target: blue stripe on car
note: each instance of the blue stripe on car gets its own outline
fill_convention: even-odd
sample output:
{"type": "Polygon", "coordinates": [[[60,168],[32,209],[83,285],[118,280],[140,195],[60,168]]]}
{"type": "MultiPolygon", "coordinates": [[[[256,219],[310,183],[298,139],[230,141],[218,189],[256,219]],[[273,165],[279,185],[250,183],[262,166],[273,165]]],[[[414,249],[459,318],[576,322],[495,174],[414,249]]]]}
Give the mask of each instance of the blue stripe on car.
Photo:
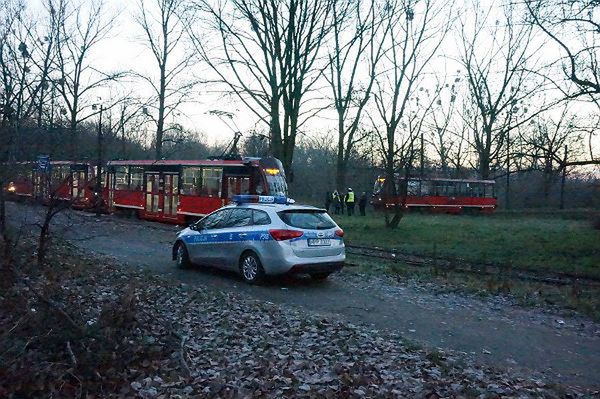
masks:
{"type": "MultiPolygon", "coordinates": [[[[256,241],[269,241],[274,240],[268,231],[243,231],[241,232],[236,232],[214,233],[188,235],[181,237],[186,244],[197,243],[208,243],[231,242],[256,241]]],[[[315,238],[342,240],[342,237],[336,236],[334,232],[322,233],[305,231],[303,236],[289,240],[291,242],[315,238]]]]}
{"type": "Polygon", "coordinates": [[[268,231],[244,231],[242,232],[232,232],[199,234],[183,236],[182,239],[186,244],[197,243],[207,243],[230,242],[255,241],[268,241],[273,240],[268,231]]]}

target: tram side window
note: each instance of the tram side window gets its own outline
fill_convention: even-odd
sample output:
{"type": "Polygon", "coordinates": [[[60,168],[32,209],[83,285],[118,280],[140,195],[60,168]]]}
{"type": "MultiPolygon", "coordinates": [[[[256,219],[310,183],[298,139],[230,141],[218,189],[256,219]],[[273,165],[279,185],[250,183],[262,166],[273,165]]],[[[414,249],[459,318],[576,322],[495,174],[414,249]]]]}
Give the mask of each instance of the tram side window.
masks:
{"type": "Polygon", "coordinates": [[[432,195],[433,191],[433,185],[431,181],[422,181],[421,184],[421,191],[420,189],[421,196],[428,196],[432,195]]]}
{"type": "Polygon", "coordinates": [[[143,168],[141,167],[131,167],[129,173],[130,171],[130,183],[129,188],[130,190],[141,191],[143,188],[143,168]]]}
{"type": "Polygon", "coordinates": [[[202,168],[202,183],[201,196],[213,196],[220,197],[221,193],[222,172],[222,168],[202,168]]]}
{"type": "Polygon", "coordinates": [[[201,191],[202,181],[202,169],[198,167],[187,167],[183,169],[182,175],[181,194],[186,195],[200,195],[201,191]]]}
{"type": "Polygon", "coordinates": [[[485,184],[477,183],[479,184],[474,184],[474,186],[475,196],[480,197],[484,197],[486,196],[485,191],[486,186],[485,184]]]}
{"type": "Polygon", "coordinates": [[[127,166],[117,166],[115,169],[115,188],[117,189],[126,190],[129,188],[128,183],[128,175],[127,166]]]}
{"type": "Polygon", "coordinates": [[[445,196],[446,194],[446,187],[444,183],[442,182],[435,182],[434,185],[434,191],[433,195],[436,196],[445,196]]]}
{"type": "Polygon", "coordinates": [[[56,182],[61,182],[67,178],[69,174],[70,168],[68,165],[54,165],[52,171],[52,179],[56,182]]]}
{"type": "Polygon", "coordinates": [[[407,184],[407,195],[412,196],[418,196],[420,193],[420,181],[414,180],[409,180],[407,184]]]}
{"type": "Polygon", "coordinates": [[[494,196],[494,185],[492,184],[485,184],[482,186],[483,192],[483,196],[489,198],[495,197],[494,196]]]}

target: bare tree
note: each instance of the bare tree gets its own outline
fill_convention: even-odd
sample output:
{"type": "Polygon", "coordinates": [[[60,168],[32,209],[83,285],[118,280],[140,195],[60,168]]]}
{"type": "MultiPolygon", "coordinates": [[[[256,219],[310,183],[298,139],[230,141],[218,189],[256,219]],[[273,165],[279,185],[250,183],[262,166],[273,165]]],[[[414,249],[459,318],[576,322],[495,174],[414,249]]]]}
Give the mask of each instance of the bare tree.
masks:
{"type": "MultiPolygon", "coordinates": [[[[599,16],[600,6],[596,0],[552,0],[548,1],[534,0],[526,0],[526,4],[530,15],[532,24],[545,33],[553,42],[557,44],[561,52],[561,57],[556,61],[568,83],[560,82],[554,82],[556,87],[561,91],[566,99],[589,100],[600,108],[600,71],[598,67],[600,60],[600,23],[599,16]]],[[[590,130],[588,138],[588,152],[580,159],[572,161],[569,164],[583,165],[600,164],[600,160],[593,145],[594,139],[597,135],[596,130],[590,130]]]]}
{"type": "Polygon", "coordinates": [[[520,138],[523,143],[523,152],[519,155],[529,160],[529,169],[542,170],[543,180],[543,187],[544,203],[548,202],[551,187],[561,178],[561,195],[560,208],[564,208],[564,187],[568,166],[582,165],[580,160],[585,158],[587,151],[586,137],[600,125],[600,119],[588,115],[579,117],[572,112],[570,104],[565,104],[559,113],[549,113],[539,116],[532,121],[528,129],[522,129],[520,138]]]}
{"type": "MultiPolygon", "coordinates": [[[[437,78],[436,86],[433,92],[436,95],[435,102],[432,107],[426,122],[427,128],[421,138],[420,149],[420,165],[421,169],[420,174],[423,178],[424,172],[426,153],[428,147],[432,148],[437,162],[432,162],[432,166],[436,164],[444,175],[449,175],[451,166],[456,162],[455,155],[459,154],[459,164],[462,164],[462,149],[465,139],[465,126],[461,119],[457,117],[459,108],[461,103],[458,97],[460,76],[451,77],[447,76],[443,78],[437,78]]],[[[429,96],[429,90],[425,88],[419,89],[429,96]]]]}
{"type": "Polygon", "coordinates": [[[375,40],[382,37],[377,34],[382,25],[382,20],[378,15],[375,2],[366,2],[358,1],[354,4],[337,0],[333,8],[333,31],[332,44],[329,53],[329,67],[324,75],[332,90],[333,101],[337,116],[337,148],[336,171],[336,188],[341,191],[345,189],[348,163],[355,145],[366,137],[360,133],[361,119],[366,106],[370,98],[376,76],[376,67],[383,55],[383,42],[375,40]]]}
{"type": "Polygon", "coordinates": [[[562,51],[564,57],[559,60],[566,78],[576,84],[578,90],[568,93],[571,97],[576,97],[600,94],[600,72],[597,67],[599,60],[599,54],[598,35],[600,35],[600,20],[598,20],[598,2],[593,0],[527,0],[526,2],[533,24],[539,28],[558,45],[562,51]]]}
{"type": "Polygon", "coordinates": [[[0,124],[8,138],[3,143],[6,151],[11,151],[11,156],[18,157],[17,150],[22,150],[20,128],[23,123],[37,113],[38,119],[37,127],[40,128],[43,107],[46,101],[48,85],[48,78],[53,55],[55,33],[57,24],[53,14],[51,0],[47,5],[47,26],[40,27],[43,17],[39,19],[33,17],[26,8],[24,3],[17,1],[7,1],[4,10],[4,26],[0,35],[0,74],[2,82],[2,107],[0,124]]]}
{"type": "Polygon", "coordinates": [[[441,1],[427,0],[420,2],[398,0],[384,2],[381,9],[381,16],[383,20],[383,39],[385,54],[382,60],[382,72],[376,78],[374,96],[377,118],[374,124],[379,133],[385,173],[384,194],[388,201],[394,201],[394,213],[391,219],[386,215],[386,226],[393,228],[397,226],[403,216],[403,206],[396,199],[405,197],[406,191],[401,186],[398,194],[395,182],[395,173],[401,169],[407,172],[412,165],[415,154],[415,132],[423,128],[423,115],[431,109],[431,102],[422,108],[422,103],[413,95],[417,86],[422,80],[424,70],[437,52],[450,28],[451,21],[448,10],[441,1]],[[415,103],[410,105],[411,98],[415,103]]]}
{"type": "Polygon", "coordinates": [[[151,52],[158,68],[158,76],[140,75],[152,88],[154,94],[148,106],[155,109],[157,114],[156,119],[146,107],[146,113],[156,125],[155,148],[155,156],[157,160],[162,158],[163,137],[166,131],[166,118],[174,112],[187,99],[196,82],[186,77],[189,67],[195,63],[194,51],[185,51],[183,40],[185,31],[183,23],[179,17],[182,13],[182,2],[177,0],[157,0],[147,1],[141,0],[138,4],[138,12],[135,18],[137,23],[144,32],[144,42],[151,52]]]}
{"type": "Polygon", "coordinates": [[[538,68],[536,54],[542,44],[533,45],[533,31],[530,25],[521,23],[516,19],[518,14],[513,3],[502,7],[502,16],[496,16],[499,7],[474,0],[472,13],[467,14],[461,23],[460,36],[460,61],[465,69],[470,99],[476,106],[476,112],[470,115],[466,121],[471,127],[473,147],[477,155],[477,168],[482,179],[489,179],[493,165],[501,162],[501,152],[509,150],[510,131],[528,121],[546,107],[541,106],[532,111],[527,103],[544,89],[541,80],[536,78],[538,74],[532,71],[538,68]]]}
{"type": "Polygon", "coordinates": [[[281,159],[290,179],[293,174],[291,168],[298,133],[306,121],[319,110],[307,107],[307,94],[312,90],[325,66],[320,64],[323,43],[331,30],[332,0],[289,0],[285,1],[251,0],[213,1],[193,0],[189,9],[204,16],[210,28],[208,32],[217,34],[219,44],[211,48],[211,42],[206,41],[207,31],[199,30],[199,24],[188,24],[189,31],[197,50],[217,77],[216,81],[225,84],[227,92],[235,96],[264,123],[268,125],[273,155],[281,159]]]}
{"type": "Polygon", "coordinates": [[[58,0],[55,8],[60,28],[58,32],[57,43],[56,65],[58,72],[58,78],[53,79],[53,83],[60,95],[65,108],[64,113],[68,118],[70,136],[69,140],[71,157],[75,157],[78,139],[77,130],[78,124],[98,114],[99,110],[93,110],[92,106],[96,101],[99,89],[124,76],[125,72],[102,72],[91,63],[92,52],[102,40],[106,38],[112,28],[114,21],[114,16],[106,15],[104,2],[100,1],[88,4],[80,4],[65,0],[58,0]]]}

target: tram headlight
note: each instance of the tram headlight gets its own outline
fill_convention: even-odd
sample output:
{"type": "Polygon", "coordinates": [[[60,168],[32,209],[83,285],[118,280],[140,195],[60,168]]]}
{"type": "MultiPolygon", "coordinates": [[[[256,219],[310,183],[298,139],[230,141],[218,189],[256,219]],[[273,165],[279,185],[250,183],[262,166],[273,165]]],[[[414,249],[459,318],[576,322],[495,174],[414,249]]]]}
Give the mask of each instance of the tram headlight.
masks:
{"type": "Polygon", "coordinates": [[[8,186],[7,191],[13,193],[16,191],[16,187],[11,181],[8,186]]]}

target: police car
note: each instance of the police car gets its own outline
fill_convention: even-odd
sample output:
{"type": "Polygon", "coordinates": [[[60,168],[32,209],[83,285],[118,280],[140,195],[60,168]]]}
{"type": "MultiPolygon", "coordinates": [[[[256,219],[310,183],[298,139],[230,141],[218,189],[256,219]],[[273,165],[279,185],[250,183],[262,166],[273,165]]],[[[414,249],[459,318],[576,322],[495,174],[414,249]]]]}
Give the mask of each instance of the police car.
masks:
{"type": "Polygon", "coordinates": [[[323,209],[302,205],[295,205],[292,200],[285,197],[250,195],[240,195],[232,197],[235,204],[223,207],[178,233],[177,238],[173,246],[173,258],[180,269],[195,264],[206,265],[238,272],[246,282],[253,284],[261,282],[266,275],[279,275],[287,273],[306,273],[319,280],[325,279],[333,272],[342,269],[345,259],[344,233],[323,209]]]}

